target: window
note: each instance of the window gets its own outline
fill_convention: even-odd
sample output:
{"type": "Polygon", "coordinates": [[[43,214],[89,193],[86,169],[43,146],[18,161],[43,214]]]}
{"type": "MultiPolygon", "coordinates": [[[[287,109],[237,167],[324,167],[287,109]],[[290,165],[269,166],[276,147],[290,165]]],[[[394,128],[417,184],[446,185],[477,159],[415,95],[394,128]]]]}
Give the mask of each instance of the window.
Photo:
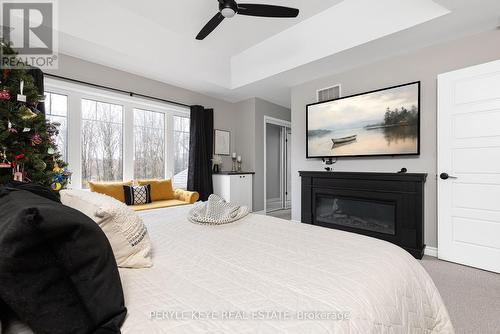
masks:
{"type": "Polygon", "coordinates": [[[189,108],[138,97],[133,97],[98,88],[47,78],[45,82],[46,92],[46,107],[48,119],[61,123],[60,132],[57,141],[59,147],[73,174],[72,188],[88,188],[88,181],[128,181],[134,179],[172,178],[174,188],[186,188],[189,153],[189,108]]]}
{"type": "Polygon", "coordinates": [[[181,188],[185,189],[187,186],[187,178],[189,159],[189,151],[190,129],[190,119],[186,117],[175,116],[173,117],[174,155],[174,169],[173,184],[174,188],[181,188]]]}
{"type": "Polygon", "coordinates": [[[68,126],[67,122],[68,112],[68,96],[49,92],[45,92],[45,101],[46,117],[49,121],[58,125],[59,134],[56,137],[56,143],[59,150],[62,156],[63,160],[67,160],[67,148],[68,126]]]}
{"type": "Polygon", "coordinates": [[[134,109],[134,179],[160,179],[165,177],[165,114],[163,113],[139,109],[134,109]]]}
{"type": "Polygon", "coordinates": [[[90,100],[86,99],[82,99],[82,122],[81,143],[82,149],[81,153],[82,159],[82,186],[87,187],[87,181],[108,181],[123,180],[123,107],[119,105],[90,100]]]}

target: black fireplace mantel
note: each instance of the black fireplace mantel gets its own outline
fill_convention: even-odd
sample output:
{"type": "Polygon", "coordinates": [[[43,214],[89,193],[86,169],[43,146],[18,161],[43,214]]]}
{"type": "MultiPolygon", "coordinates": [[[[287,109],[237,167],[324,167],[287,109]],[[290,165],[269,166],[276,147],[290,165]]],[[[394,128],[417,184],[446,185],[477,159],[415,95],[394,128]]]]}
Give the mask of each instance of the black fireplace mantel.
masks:
{"type": "Polygon", "coordinates": [[[302,197],[301,201],[302,209],[302,223],[310,224],[362,234],[391,242],[405,249],[415,257],[421,259],[425,250],[424,237],[424,187],[427,174],[407,173],[332,172],[308,171],[299,172],[302,179],[302,197]],[[332,212],[325,215],[325,207],[332,212]],[[347,225],[345,221],[353,223],[347,225]]]}

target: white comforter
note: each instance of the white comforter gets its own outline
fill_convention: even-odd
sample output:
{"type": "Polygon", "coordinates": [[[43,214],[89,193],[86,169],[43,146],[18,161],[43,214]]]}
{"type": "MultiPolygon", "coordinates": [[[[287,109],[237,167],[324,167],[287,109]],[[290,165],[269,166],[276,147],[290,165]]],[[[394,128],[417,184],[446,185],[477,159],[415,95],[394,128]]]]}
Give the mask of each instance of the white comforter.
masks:
{"type": "Polygon", "coordinates": [[[417,260],[397,246],[364,236],[257,215],[250,215],[236,223],[220,226],[203,226],[190,223],[186,218],[189,207],[171,208],[140,213],[148,227],[154,250],[154,267],[149,269],[120,269],[129,314],[121,331],[125,334],[186,333],[248,334],[267,333],[271,334],[374,333],[454,333],[446,308],[432,280],[417,260]]]}
{"type": "Polygon", "coordinates": [[[124,334],[149,333],[222,333],[226,334],[248,333],[295,333],[300,334],[311,333],[454,333],[447,311],[433,282],[421,265],[410,254],[394,245],[364,236],[257,215],[250,215],[236,223],[214,227],[191,224],[185,217],[189,207],[149,211],[141,214],[147,225],[154,245],[154,268],[141,270],[120,269],[129,315],[123,327],[124,334]],[[303,316],[328,318],[326,320],[299,320],[303,316]]]}

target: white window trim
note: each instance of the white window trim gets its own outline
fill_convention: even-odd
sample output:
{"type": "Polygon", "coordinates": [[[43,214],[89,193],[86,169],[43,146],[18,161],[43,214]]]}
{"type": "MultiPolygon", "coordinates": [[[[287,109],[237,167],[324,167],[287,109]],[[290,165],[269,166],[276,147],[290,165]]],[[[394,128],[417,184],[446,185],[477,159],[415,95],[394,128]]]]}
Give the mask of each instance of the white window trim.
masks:
{"type": "Polygon", "coordinates": [[[116,104],[123,106],[123,180],[134,180],[134,167],[133,163],[134,155],[133,126],[133,109],[141,109],[165,114],[165,137],[166,141],[165,150],[165,176],[169,178],[173,177],[174,163],[169,157],[174,157],[173,122],[173,116],[190,117],[190,112],[189,108],[166,103],[157,102],[138,97],[130,97],[123,94],[96,88],[80,84],[71,83],[64,81],[50,78],[46,78],[44,83],[46,91],[54,93],[68,96],[67,130],[67,158],[69,166],[73,173],[71,187],[78,189],[82,189],[81,142],[81,99],[87,99],[116,104]]]}

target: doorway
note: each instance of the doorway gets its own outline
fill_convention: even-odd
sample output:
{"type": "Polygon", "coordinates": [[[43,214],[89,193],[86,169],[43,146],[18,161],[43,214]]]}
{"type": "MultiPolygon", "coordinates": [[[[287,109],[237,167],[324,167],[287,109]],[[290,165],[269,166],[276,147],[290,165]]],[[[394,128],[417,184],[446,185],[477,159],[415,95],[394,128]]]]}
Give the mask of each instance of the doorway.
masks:
{"type": "Polygon", "coordinates": [[[500,195],[500,115],[500,60],[489,63],[439,75],[438,117],[438,258],[445,260],[500,273],[500,212],[498,199],[500,195]]]}
{"type": "Polygon", "coordinates": [[[266,117],[265,119],[264,144],[265,148],[264,161],[264,169],[265,173],[264,184],[264,209],[266,214],[289,220],[291,219],[291,193],[290,189],[291,181],[291,156],[290,152],[291,146],[291,123],[277,119],[266,117]]]}

